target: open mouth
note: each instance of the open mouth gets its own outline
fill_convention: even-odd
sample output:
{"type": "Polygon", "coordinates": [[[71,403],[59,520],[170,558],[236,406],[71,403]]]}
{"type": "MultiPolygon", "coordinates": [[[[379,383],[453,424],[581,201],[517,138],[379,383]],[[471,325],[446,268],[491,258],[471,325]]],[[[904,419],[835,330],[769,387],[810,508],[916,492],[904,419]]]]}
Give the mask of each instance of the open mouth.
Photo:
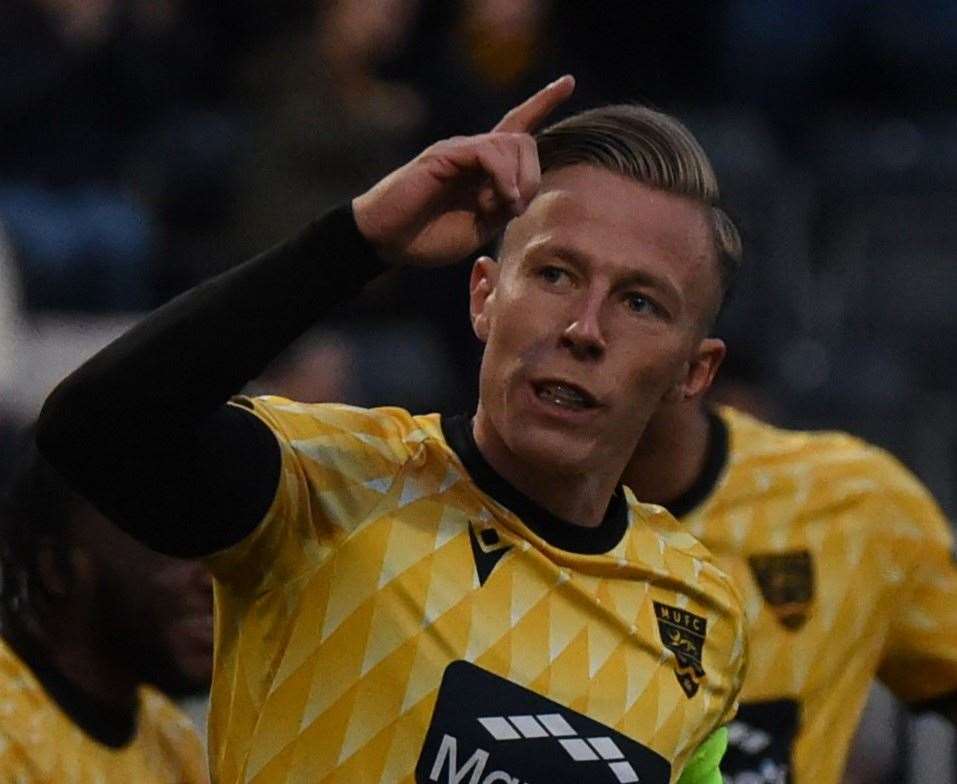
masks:
{"type": "Polygon", "coordinates": [[[533,383],[534,391],[539,400],[559,407],[574,410],[586,410],[598,407],[598,402],[590,393],[578,386],[562,381],[542,381],[533,383]]]}

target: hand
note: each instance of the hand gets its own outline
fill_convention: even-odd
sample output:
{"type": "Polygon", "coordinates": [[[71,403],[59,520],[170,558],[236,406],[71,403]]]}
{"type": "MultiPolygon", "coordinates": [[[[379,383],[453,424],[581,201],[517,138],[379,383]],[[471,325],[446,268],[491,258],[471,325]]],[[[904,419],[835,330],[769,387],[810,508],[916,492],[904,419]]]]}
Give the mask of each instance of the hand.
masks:
{"type": "Polygon", "coordinates": [[[456,137],[436,143],[352,201],[359,231],[374,245],[383,259],[390,263],[423,266],[447,265],[463,259],[484,245],[514,217],[523,213],[537,192],[541,176],[536,145],[531,133],[573,92],[575,84],[572,76],[563,76],[508,112],[489,133],[468,137],[456,137]]]}

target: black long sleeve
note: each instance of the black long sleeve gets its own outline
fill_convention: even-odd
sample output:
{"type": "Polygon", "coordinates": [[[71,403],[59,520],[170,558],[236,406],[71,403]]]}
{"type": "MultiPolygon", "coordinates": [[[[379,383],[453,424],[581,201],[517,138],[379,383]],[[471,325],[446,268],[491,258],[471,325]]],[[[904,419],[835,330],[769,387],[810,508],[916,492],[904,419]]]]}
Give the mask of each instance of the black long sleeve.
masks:
{"type": "Polygon", "coordinates": [[[37,424],[37,443],[42,453],[87,499],[130,534],[157,550],[184,557],[208,554],[239,541],[257,525],[271,502],[279,479],[280,452],[272,432],[252,414],[226,402],[325,311],[355,294],[385,268],[357,228],[350,208],[343,205],[308,226],[300,235],[193,289],[160,308],[61,382],[46,401],[37,424]]]}

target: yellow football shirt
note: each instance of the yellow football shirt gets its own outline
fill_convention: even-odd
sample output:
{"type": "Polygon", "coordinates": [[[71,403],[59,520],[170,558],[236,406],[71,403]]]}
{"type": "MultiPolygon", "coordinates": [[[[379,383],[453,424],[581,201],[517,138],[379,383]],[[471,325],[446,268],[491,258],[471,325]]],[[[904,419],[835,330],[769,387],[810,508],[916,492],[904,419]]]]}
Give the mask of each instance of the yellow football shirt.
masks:
{"type": "Polygon", "coordinates": [[[726,462],[711,490],[695,508],[685,512],[679,502],[670,508],[709,549],[743,593],[749,629],[750,662],[737,719],[730,725],[730,745],[723,767],[729,780],[829,784],[841,781],[849,747],[873,678],[880,677],[903,701],[922,702],[957,692],[957,569],[952,557],[953,535],[929,493],[898,461],[882,450],[846,434],[783,431],[725,407],[719,413],[727,434],[726,462]]]}
{"type": "Polygon", "coordinates": [[[591,531],[556,520],[505,484],[478,455],[467,420],[411,415],[402,410],[300,404],[276,398],[258,398],[245,403],[276,432],[282,452],[281,480],[272,506],[256,530],[240,543],[209,558],[216,598],[216,654],[209,723],[210,765],[220,784],[430,782],[465,784],[524,781],[666,784],[676,781],[686,761],[704,739],[732,716],[746,654],[738,594],[704,549],[661,508],[638,505],[631,496],[617,498],[605,524],[591,531]]]}
{"type": "Polygon", "coordinates": [[[201,784],[207,781],[206,764],[201,743],[188,718],[160,693],[148,687],[141,688],[136,734],[128,744],[115,748],[97,742],[76,725],[47,694],[35,676],[6,643],[0,640],[0,781],[6,784],[201,784]]]}

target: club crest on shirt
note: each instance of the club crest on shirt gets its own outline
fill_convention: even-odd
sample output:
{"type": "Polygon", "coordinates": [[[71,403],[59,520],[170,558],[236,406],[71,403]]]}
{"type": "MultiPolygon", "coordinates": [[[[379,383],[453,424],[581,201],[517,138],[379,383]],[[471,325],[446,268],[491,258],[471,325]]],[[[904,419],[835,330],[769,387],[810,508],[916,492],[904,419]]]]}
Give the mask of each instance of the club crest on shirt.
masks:
{"type": "Polygon", "coordinates": [[[703,651],[707,630],[707,620],[703,617],[682,609],[654,601],[655,615],[663,644],[674,654],[676,663],[676,678],[689,700],[698,692],[700,679],[706,675],[702,665],[703,651]]]}
{"type": "Polygon", "coordinates": [[[809,616],[814,593],[814,574],[812,558],[810,552],[805,550],[780,553],[752,554],[749,558],[749,564],[762,595],[781,624],[790,631],[795,631],[804,625],[809,616]]]}

